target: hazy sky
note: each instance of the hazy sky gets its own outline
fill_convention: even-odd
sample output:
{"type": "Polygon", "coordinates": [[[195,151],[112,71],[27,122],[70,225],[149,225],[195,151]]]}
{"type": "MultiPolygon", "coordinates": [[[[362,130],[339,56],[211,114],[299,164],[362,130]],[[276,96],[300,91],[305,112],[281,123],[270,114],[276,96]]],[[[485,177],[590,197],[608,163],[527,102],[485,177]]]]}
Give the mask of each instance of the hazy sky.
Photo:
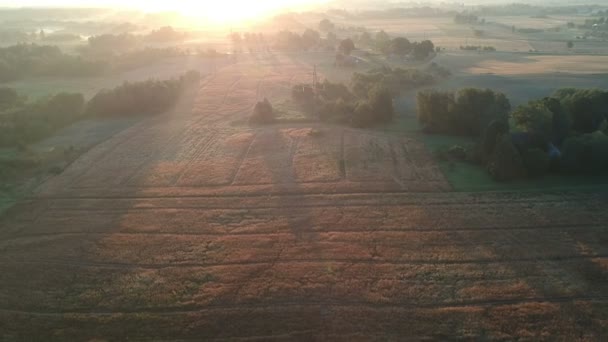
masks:
{"type": "Polygon", "coordinates": [[[313,5],[328,2],[324,0],[207,0],[131,0],[127,1],[123,0],[30,0],[6,0],[1,2],[0,6],[36,7],[65,7],[69,6],[80,7],[101,7],[124,8],[136,8],[151,12],[158,11],[176,11],[188,16],[201,17],[220,22],[226,22],[247,19],[259,18],[279,10],[288,9],[296,10],[301,9],[308,5],[313,5]]]}

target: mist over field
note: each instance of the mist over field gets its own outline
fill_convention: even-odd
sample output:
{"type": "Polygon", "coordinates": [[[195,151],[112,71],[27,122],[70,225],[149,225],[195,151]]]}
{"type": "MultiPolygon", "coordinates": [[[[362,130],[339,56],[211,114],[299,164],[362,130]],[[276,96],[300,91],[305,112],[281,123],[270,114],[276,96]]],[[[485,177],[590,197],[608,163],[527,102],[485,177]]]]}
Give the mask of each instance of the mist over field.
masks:
{"type": "Polygon", "coordinates": [[[228,340],[303,341],[534,340],[605,341],[608,330],[608,4],[585,1],[399,1],[375,0],[75,1],[11,0],[0,3],[0,341],[228,340]]]}

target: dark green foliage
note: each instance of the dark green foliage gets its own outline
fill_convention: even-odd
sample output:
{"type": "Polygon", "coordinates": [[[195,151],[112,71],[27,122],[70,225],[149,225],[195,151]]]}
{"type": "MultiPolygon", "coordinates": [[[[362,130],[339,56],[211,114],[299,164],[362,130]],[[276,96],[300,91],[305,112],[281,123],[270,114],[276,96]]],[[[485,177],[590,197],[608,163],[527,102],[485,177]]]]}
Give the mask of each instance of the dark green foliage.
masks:
{"type": "Polygon", "coordinates": [[[0,87],[0,111],[15,107],[20,102],[20,98],[16,90],[6,87],[0,87]]]}
{"type": "Polygon", "coordinates": [[[603,173],[608,171],[608,136],[602,132],[598,131],[593,133],[584,134],[566,139],[562,147],[562,166],[565,171],[575,173],[603,173]]]}
{"type": "Polygon", "coordinates": [[[339,52],[347,56],[351,54],[354,49],[355,51],[355,45],[351,38],[348,38],[341,41],[339,46],[338,48],[339,52]]]}
{"type": "Polygon", "coordinates": [[[407,55],[412,49],[412,45],[408,39],[403,37],[396,37],[398,38],[394,38],[391,42],[391,52],[398,55],[403,56],[407,55]]]}
{"type": "Polygon", "coordinates": [[[312,105],[314,98],[314,94],[313,89],[310,85],[304,84],[297,84],[292,87],[291,95],[293,100],[298,104],[304,106],[308,108],[312,105]]]}
{"type": "Polygon", "coordinates": [[[4,82],[16,80],[28,76],[66,76],[70,77],[91,76],[101,75],[107,66],[106,62],[94,60],[88,60],[81,57],[64,54],[57,46],[40,46],[33,44],[21,44],[3,48],[0,48],[0,81],[4,82]]]}
{"type": "Polygon", "coordinates": [[[112,34],[104,34],[102,35],[89,37],[88,41],[90,49],[100,52],[121,52],[130,50],[137,46],[138,42],[137,36],[127,33],[126,33],[116,35],[112,34]]]}
{"type": "Polygon", "coordinates": [[[498,181],[509,181],[526,177],[526,170],[521,155],[511,140],[511,137],[507,134],[498,138],[495,148],[488,162],[487,167],[488,171],[493,178],[498,181]]]}
{"type": "Polygon", "coordinates": [[[532,148],[524,151],[522,155],[523,162],[529,176],[534,178],[538,178],[543,176],[549,171],[551,163],[548,153],[543,150],[539,148],[532,148]]]}
{"type": "Polygon", "coordinates": [[[548,97],[538,100],[530,101],[525,105],[519,106],[512,114],[515,123],[522,131],[530,133],[543,139],[546,143],[550,142],[554,142],[558,144],[567,136],[570,130],[571,122],[570,116],[564,111],[561,104],[557,99],[548,97]]]}
{"type": "Polygon", "coordinates": [[[131,83],[127,82],[120,86],[111,90],[103,90],[96,94],[89,102],[87,106],[87,113],[96,116],[109,117],[116,116],[120,117],[127,116],[149,115],[158,114],[166,111],[177,102],[182,91],[188,85],[198,81],[200,75],[196,72],[188,72],[180,78],[162,81],[153,80],[131,83]]]}
{"type": "Polygon", "coordinates": [[[309,29],[308,29],[302,34],[301,40],[301,44],[302,44],[304,49],[310,49],[320,44],[321,38],[319,32],[309,29]]]}
{"type": "Polygon", "coordinates": [[[572,129],[577,132],[582,133],[591,133],[597,130],[602,122],[608,118],[608,91],[596,89],[577,89],[568,88],[558,90],[554,95],[561,103],[565,111],[569,114],[572,119],[572,129]]]}
{"type": "Polygon", "coordinates": [[[415,41],[412,45],[412,54],[415,59],[422,60],[426,59],[430,54],[434,52],[435,48],[434,44],[429,40],[425,40],[419,43],[415,41]]]}
{"type": "Polygon", "coordinates": [[[252,124],[269,124],[275,122],[275,117],[274,110],[272,106],[266,98],[262,101],[258,102],[255,106],[249,122],[252,124]]]}
{"type": "Polygon", "coordinates": [[[486,158],[492,154],[495,148],[497,142],[499,138],[509,133],[509,126],[507,121],[501,120],[494,120],[488,125],[483,134],[482,143],[482,148],[483,156],[486,158]]]}
{"type": "Polygon", "coordinates": [[[486,127],[493,121],[502,121],[506,123],[511,104],[504,94],[487,89],[466,88],[461,90],[456,94],[448,92],[428,91],[420,92],[417,97],[419,122],[423,124],[425,131],[432,133],[445,133],[478,137],[482,134],[486,127]]]}
{"type": "Polygon", "coordinates": [[[476,24],[479,20],[477,16],[472,14],[462,13],[457,13],[454,18],[454,22],[457,24],[476,24]]]}
{"type": "Polygon", "coordinates": [[[143,38],[148,42],[162,43],[180,41],[184,40],[188,36],[185,33],[176,31],[173,27],[169,26],[165,26],[151,32],[143,38]]]}
{"type": "Polygon", "coordinates": [[[450,92],[443,92],[435,90],[419,91],[417,97],[417,116],[418,120],[423,126],[425,131],[431,133],[449,133],[451,128],[450,115],[453,111],[454,101],[454,94],[450,92]]]}
{"type": "Polygon", "coordinates": [[[328,19],[324,19],[320,21],[319,26],[319,30],[326,32],[331,31],[335,28],[335,24],[333,23],[328,19]]]}
{"type": "Polygon", "coordinates": [[[348,124],[352,122],[353,113],[355,108],[354,104],[345,102],[343,99],[339,99],[335,101],[320,101],[318,111],[319,118],[323,121],[328,122],[344,124],[348,124]]]}
{"type": "Polygon", "coordinates": [[[452,159],[454,160],[458,160],[463,161],[467,159],[467,152],[466,148],[463,147],[458,145],[455,145],[450,147],[447,151],[448,156],[452,159]]]}
{"type": "Polygon", "coordinates": [[[362,128],[371,126],[374,122],[374,114],[372,109],[368,102],[361,102],[356,105],[351,122],[354,127],[358,127],[362,128]]]}
{"type": "Polygon", "coordinates": [[[334,101],[340,99],[348,102],[354,100],[354,95],[350,91],[347,86],[341,83],[332,83],[326,80],[319,86],[319,94],[324,100],[329,101],[334,101]]]}
{"type": "Polygon", "coordinates": [[[366,73],[354,73],[351,82],[352,89],[354,94],[360,97],[366,97],[374,86],[379,85],[390,90],[393,95],[397,95],[403,91],[419,87],[433,84],[439,79],[445,77],[446,70],[440,67],[434,67],[430,66],[427,70],[411,69],[406,69],[385,67],[370,71],[366,73]]]}
{"type": "Polygon", "coordinates": [[[39,100],[33,103],[27,103],[19,102],[15,103],[13,107],[5,109],[0,115],[0,146],[7,146],[14,147],[38,141],[49,136],[58,130],[78,120],[82,117],[84,109],[84,97],[80,94],[61,93],[51,97],[39,100]]]}
{"type": "Polygon", "coordinates": [[[374,123],[386,123],[390,122],[393,118],[394,114],[394,109],[392,97],[390,92],[387,88],[377,85],[370,91],[369,100],[369,104],[372,110],[374,117],[374,123]]]}

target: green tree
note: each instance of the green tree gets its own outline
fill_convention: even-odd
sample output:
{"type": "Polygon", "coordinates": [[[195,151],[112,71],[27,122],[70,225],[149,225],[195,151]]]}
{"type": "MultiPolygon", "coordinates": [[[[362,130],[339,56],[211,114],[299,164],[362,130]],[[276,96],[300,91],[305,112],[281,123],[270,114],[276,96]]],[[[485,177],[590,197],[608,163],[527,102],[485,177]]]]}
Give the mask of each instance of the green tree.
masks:
{"type": "Polygon", "coordinates": [[[328,32],[334,30],[335,26],[335,24],[328,19],[326,18],[322,20],[321,20],[319,24],[319,30],[326,32],[328,32]]]}
{"type": "Polygon", "coordinates": [[[409,53],[412,49],[412,45],[408,39],[403,37],[396,37],[398,38],[394,38],[391,42],[391,52],[400,56],[404,56],[409,53]]]}
{"type": "Polygon", "coordinates": [[[510,135],[507,134],[502,136],[498,139],[494,151],[489,160],[487,167],[490,174],[496,181],[509,181],[526,177],[526,170],[521,155],[513,143],[512,143],[510,135]]]}
{"type": "Polygon", "coordinates": [[[338,49],[339,51],[340,52],[347,56],[351,54],[354,49],[355,51],[355,45],[352,39],[348,38],[341,41],[338,49]]]}

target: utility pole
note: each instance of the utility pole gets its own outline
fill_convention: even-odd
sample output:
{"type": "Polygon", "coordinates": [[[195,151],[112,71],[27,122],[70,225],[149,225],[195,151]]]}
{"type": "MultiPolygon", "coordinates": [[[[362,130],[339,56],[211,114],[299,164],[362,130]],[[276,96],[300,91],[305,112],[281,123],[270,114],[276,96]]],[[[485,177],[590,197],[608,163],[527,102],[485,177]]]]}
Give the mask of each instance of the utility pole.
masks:
{"type": "Polygon", "coordinates": [[[313,100],[312,106],[313,110],[313,116],[317,117],[318,120],[319,118],[316,109],[316,105],[318,93],[318,81],[316,69],[316,63],[313,67],[313,78],[312,82],[313,100]]]}

